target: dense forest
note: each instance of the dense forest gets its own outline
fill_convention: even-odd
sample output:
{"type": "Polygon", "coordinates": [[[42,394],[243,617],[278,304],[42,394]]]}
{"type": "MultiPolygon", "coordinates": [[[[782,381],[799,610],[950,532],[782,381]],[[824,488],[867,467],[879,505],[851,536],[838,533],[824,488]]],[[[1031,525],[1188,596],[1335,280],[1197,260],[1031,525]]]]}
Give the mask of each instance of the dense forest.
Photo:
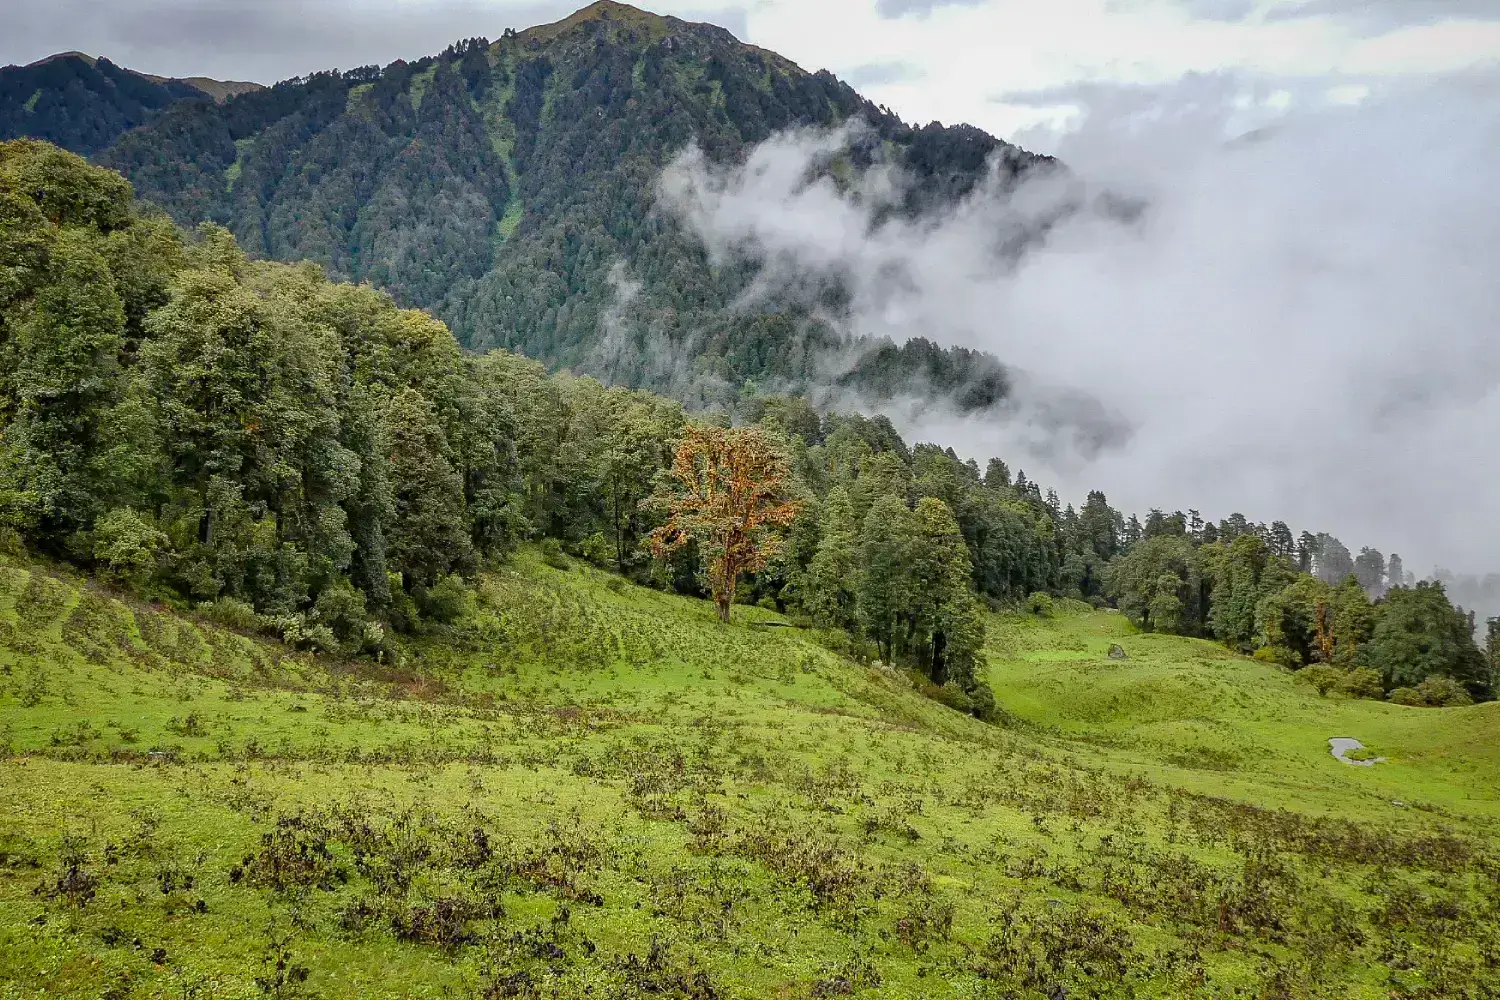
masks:
{"type": "MultiPolygon", "coordinates": [[[[757,270],[752,261],[712,267],[701,244],[655,204],[660,170],[693,142],[714,162],[732,159],[787,127],[838,125],[857,117],[870,128],[835,172],[889,162],[911,180],[901,210],[916,215],[952,204],[995,168],[1013,176],[1049,162],[968,126],[910,126],[826,72],[808,73],[773,53],[742,44],[721,28],[657,16],[605,0],[556,24],[463,42],[434,57],[316,74],[223,101],[178,101],[96,152],[95,161],[124,173],[141,197],[166,209],[181,226],[212,220],[230,230],[251,258],[318,261],[336,279],[366,281],[444,320],[466,348],[502,347],[622,385],[653,389],[698,405],[730,406],[748,383],[782,392],[829,384],[877,401],[904,395],[950,399],[964,412],[991,407],[1010,391],[1004,368],[991,356],[921,342],[854,341],[836,322],[844,293],[833,281],[809,300],[742,306],[738,301],[757,270]]],[[[66,131],[30,114],[19,133],[68,144],[66,131]]],[[[115,120],[104,114],[97,130],[119,134],[115,120]]]]}
{"type": "Polygon", "coordinates": [[[179,80],[150,76],[119,67],[104,58],[95,59],[77,52],[62,54],[25,66],[0,67],[0,140],[28,137],[45,139],[74,152],[90,155],[106,148],[128,130],[147,123],[171,105],[184,101],[205,102],[259,89],[255,84],[229,83],[202,78],[179,80]]]}
{"type": "Polygon", "coordinates": [[[1337,539],[1231,516],[1213,524],[1194,512],[1125,517],[1094,491],[1077,510],[997,458],[980,467],[935,444],[907,445],[886,418],[820,413],[799,397],[757,394],[734,411],[693,416],[661,396],[560,373],[504,349],[466,353],[441,322],[370,287],[330,281],[318,265],[257,261],[214,223],[187,234],[160,212],[136,203],[126,179],[43,142],[0,143],[0,525],[6,545],[77,563],[149,598],[194,607],[233,626],[271,631],[291,643],[346,656],[388,656],[388,633],[440,627],[463,605],[466,577],[525,541],[538,541],[559,564],[577,557],[662,588],[703,595],[711,584],[698,545],[651,546],[669,514],[661,499],[690,428],[741,426],[771,458],[784,517],[773,555],[744,577],[737,600],[767,604],[824,633],[850,656],[907,666],[948,703],[986,717],[996,709],[976,670],[987,605],[1023,606],[1045,616],[1057,599],[1116,605],[1143,629],[1214,637],[1236,650],[1298,670],[1319,688],[1419,704],[1450,704],[1491,695],[1497,650],[1475,646],[1472,618],[1451,604],[1440,582],[1411,584],[1399,559],[1366,549],[1355,557],[1337,539]]]}

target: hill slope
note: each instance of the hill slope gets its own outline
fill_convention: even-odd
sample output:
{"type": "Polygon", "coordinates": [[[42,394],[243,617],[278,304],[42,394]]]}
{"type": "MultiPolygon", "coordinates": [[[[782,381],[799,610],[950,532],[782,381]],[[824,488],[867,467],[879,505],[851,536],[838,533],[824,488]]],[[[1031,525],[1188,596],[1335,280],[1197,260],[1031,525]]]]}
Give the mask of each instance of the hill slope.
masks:
{"type": "Polygon", "coordinates": [[[1114,614],[992,621],[991,677],[1017,723],[991,728],[918,696],[899,675],[854,664],[755,608],[721,628],[708,604],[632,587],[589,568],[555,569],[528,553],[482,580],[470,608],[449,632],[408,642],[401,667],[331,665],[161,609],[129,604],[83,581],[13,561],[0,568],[0,728],[0,996],[630,997],[1477,996],[1495,988],[1496,705],[1446,711],[1320,701],[1276,671],[1191,640],[1132,635],[1114,614]],[[1355,769],[1326,756],[1326,736],[1348,727],[1394,761],[1355,769]],[[1122,665],[1102,656],[1107,641],[1123,641],[1133,658],[1122,665]]]}
{"type": "Polygon", "coordinates": [[[223,100],[233,95],[261,89],[252,83],[218,81],[203,77],[181,80],[138,73],[77,52],[65,52],[25,66],[0,67],[0,141],[23,137],[41,138],[87,156],[105,148],[127,130],[149,122],[163,110],[179,101],[223,100]]]}
{"type": "MultiPolygon", "coordinates": [[[[224,102],[175,105],[151,125],[127,134],[98,157],[183,223],[221,221],[254,254],[282,260],[317,259],[337,276],[373,282],[407,304],[432,309],[470,348],[509,347],[550,363],[579,367],[618,383],[666,389],[685,399],[733,400],[745,379],[795,387],[821,377],[847,345],[805,306],[774,303],[750,312],[731,308],[752,277],[752,267],[711,267],[698,243],[652,207],[662,167],[694,141],[714,160],[731,159],[780,130],[798,126],[833,126],[857,116],[872,126],[853,158],[894,163],[914,179],[904,210],[914,213],[953,201],[984,176],[994,156],[1012,174],[1045,162],[967,126],[913,128],[825,72],[809,73],[773,53],[742,44],[722,28],[664,18],[604,0],[562,21],[505,37],[461,43],[436,57],[295,80],[224,102]]],[[[855,387],[886,395],[927,384],[952,391],[971,407],[988,406],[1006,393],[1005,373],[992,358],[918,344],[886,353],[851,374],[855,387]]],[[[837,312],[840,290],[827,288],[822,307],[837,312]]]]}

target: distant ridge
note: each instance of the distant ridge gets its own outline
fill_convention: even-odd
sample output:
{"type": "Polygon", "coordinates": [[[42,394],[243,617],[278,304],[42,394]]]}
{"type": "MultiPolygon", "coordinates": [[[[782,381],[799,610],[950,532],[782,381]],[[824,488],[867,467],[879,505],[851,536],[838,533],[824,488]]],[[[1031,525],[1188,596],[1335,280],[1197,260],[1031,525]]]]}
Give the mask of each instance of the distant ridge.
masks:
{"type": "MultiPolygon", "coordinates": [[[[91,66],[97,65],[97,58],[76,50],[71,50],[66,52],[58,53],[44,57],[31,63],[27,64],[22,68],[36,68],[59,60],[74,59],[82,60],[91,66]]],[[[5,69],[14,68],[8,65],[5,69]]]]}
{"type": "Polygon", "coordinates": [[[220,104],[230,97],[265,89],[264,85],[247,81],[223,81],[199,76],[175,79],[155,76],[147,76],[148,79],[161,84],[176,82],[184,83],[196,88],[220,104]]]}
{"type": "Polygon", "coordinates": [[[260,84],[237,81],[219,81],[204,76],[183,80],[141,73],[115,65],[107,59],[73,50],[52,55],[25,65],[0,67],[0,140],[26,136],[46,139],[76,152],[92,154],[113,142],[127,130],[147,123],[166,108],[180,101],[210,99],[219,103],[232,96],[262,89],[260,84]]]}
{"type": "MultiPolygon", "coordinates": [[[[160,85],[185,83],[220,102],[232,96],[264,89],[265,85],[249,81],[223,81],[204,76],[176,78],[124,69],[128,72],[160,85]]],[[[48,56],[18,68],[30,69],[44,66],[62,60],[76,59],[96,68],[99,58],[73,49],[48,56]]],[[[12,66],[0,67],[0,72],[18,67],[12,66]]]]}

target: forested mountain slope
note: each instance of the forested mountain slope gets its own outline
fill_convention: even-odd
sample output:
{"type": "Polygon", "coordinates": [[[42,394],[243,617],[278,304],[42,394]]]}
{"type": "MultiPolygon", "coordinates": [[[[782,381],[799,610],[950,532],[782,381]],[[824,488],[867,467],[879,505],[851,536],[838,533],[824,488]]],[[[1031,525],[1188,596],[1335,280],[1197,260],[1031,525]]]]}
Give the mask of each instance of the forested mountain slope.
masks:
{"type": "Polygon", "coordinates": [[[118,66],[103,58],[98,59],[70,51],[24,66],[0,67],[0,141],[25,136],[45,139],[77,153],[92,154],[114,142],[123,132],[150,121],[166,108],[180,101],[223,100],[232,95],[259,89],[255,84],[217,81],[204,77],[181,80],[142,74],[118,66]]]}
{"type": "MultiPolygon", "coordinates": [[[[747,268],[711,268],[701,246],[653,208],[660,169],[694,141],[714,160],[732,159],[776,132],[794,126],[832,126],[857,116],[872,127],[853,157],[894,162],[915,179],[904,209],[915,214],[968,192],[996,157],[1013,174],[1044,161],[968,126],[912,128],[825,72],[808,73],[775,54],[740,43],[724,29],[657,16],[605,0],[562,21],[488,42],[477,38],[416,62],[317,74],[224,102],[182,104],[122,138],[97,158],[130,178],[141,197],[165,206],[179,222],[220,221],[254,255],[284,260],[317,259],[337,277],[370,281],[406,304],[432,309],[471,348],[507,347],[553,364],[573,365],[620,383],[666,389],[681,398],[723,403],[750,377],[762,384],[805,384],[843,343],[804,306],[771,304],[751,312],[729,309],[751,278],[747,268]],[[601,346],[611,313],[629,298],[623,343],[601,346]]],[[[968,409],[988,405],[1006,393],[1005,371],[990,357],[918,342],[869,357],[849,378],[879,396],[920,384],[956,392],[968,409]]],[[[825,305],[836,312],[840,290],[829,288],[825,305]]]]}

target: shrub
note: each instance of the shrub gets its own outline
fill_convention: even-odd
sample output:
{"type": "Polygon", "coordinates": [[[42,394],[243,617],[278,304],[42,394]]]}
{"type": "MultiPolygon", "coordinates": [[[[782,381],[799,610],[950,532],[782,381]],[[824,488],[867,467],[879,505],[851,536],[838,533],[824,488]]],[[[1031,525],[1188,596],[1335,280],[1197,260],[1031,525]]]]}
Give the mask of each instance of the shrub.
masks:
{"type": "Polygon", "coordinates": [[[973,710],[973,702],[969,695],[956,684],[950,681],[939,687],[933,686],[929,688],[932,698],[949,707],[967,714],[973,710]]]}
{"type": "Polygon", "coordinates": [[[140,514],[131,508],[117,508],[105,514],[97,520],[94,531],[93,552],[95,559],[106,567],[108,573],[117,579],[137,584],[141,584],[149,580],[157,570],[161,556],[169,547],[168,537],[140,514]]]}
{"type": "Polygon", "coordinates": [[[424,617],[442,624],[450,624],[463,617],[468,608],[470,594],[460,578],[453,574],[442,578],[430,588],[426,588],[417,594],[418,609],[424,617]]]}
{"type": "Polygon", "coordinates": [[[288,645],[317,652],[335,652],[340,647],[337,638],[328,626],[318,623],[309,622],[304,615],[299,614],[280,617],[273,622],[281,633],[283,641],[288,645]]]}
{"type": "Polygon", "coordinates": [[[593,565],[600,568],[608,568],[613,565],[615,554],[614,548],[605,537],[602,532],[596,532],[584,540],[579,547],[579,553],[581,557],[593,565]]]}
{"type": "Polygon", "coordinates": [[[379,621],[371,620],[364,623],[362,630],[351,645],[354,652],[369,655],[378,662],[396,662],[398,655],[393,645],[389,642],[385,626],[379,621]]]}
{"type": "Polygon", "coordinates": [[[1452,707],[1472,704],[1472,699],[1466,689],[1452,678],[1440,675],[1430,675],[1416,687],[1403,687],[1393,690],[1388,697],[1392,703],[1410,706],[1435,707],[1452,707]]]}
{"type": "Polygon", "coordinates": [[[998,706],[993,692],[989,685],[983,682],[976,682],[973,687],[968,693],[971,703],[971,711],[974,716],[985,722],[994,721],[998,715],[998,706]]]}
{"type": "Polygon", "coordinates": [[[1341,689],[1351,696],[1361,698],[1380,699],[1384,697],[1383,679],[1378,671],[1368,668],[1356,668],[1345,673],[1341,683],[1341,689]]]}
{"type": "Polygon", "coordinates": [[[1345,678],[1345,672],[1328,664],[1314,664],[1298,671],[1296,675],[1297,679],[1309,684],[1317,690],[1320,696],[1326,696],[1331,690],[1340,689],[1345,678]]]}
{"type": "Polygon", "coordinates": [[[367,614],[364,595],[353,587],[341,581],[324,589],[318,596],[314,605],[316,620],[328,627],[341,642],[357,645],[363,638],[367,614]]]}
{"type": "Polygon", "coordinates": [[[874,663],[878,658],[878,653],[874,643],[845,631],[837,629],[826,629],[813,632],[812,637],[818,644],[838,655],[846,657],[862,664],[874,663]]]}
{"type": "Polygon", "coordinates": [[[1417,686],[1416,690],[1424,704],[1435,707],[1452,707],[1472,704],[1472,699],[1465,688],[1451,677],[1439,675],[1430,675],[1417,686]]]}
{"type": "Polygon", "coordinates": [[[553,568],[565,570],[570,567],[559,540],[549,537],[542,540],[539,547],[544,562],[553,568]]]}
{"type": "Polygon", "coordinates": [[[1028,612],[1039,617],[1048,618],[1052,617],[1054,613],[1054,603],[1050,595],[1040,592],[1035,592],[1028,597],[1026,607],[1028,612]]]}
{"type": "Polygon", "coordinates": [[[266,621],[249,603],[230,597],[222,597],[215,601],[201,603],[196,606],[196,610],[206,618],[215,623],[230,629],[246,632],[259,630],[266,626],[266,621]]]}
{"type": "Polygon", "coordinates": [[[1253,657],[1256,661],[1270,663],[1289,668],[1294,670],[1300,665],[1298,656],[1296,652],[1286,647],[1273,645],[1259,648],[1254,651],[1253,657]]]}
{"type": "Polygon", "coordinates": [[[1280,664],[1280,657],[1278,648],[1274,647],[1261,647],[1254,650],[1252,657],[1256,661],[1276,664],[1280,664]]]}
{"type": "Polygon", "coordinates": [[[1420,694],[1416,689],[1409,687],[1400,687],[1391,691],[1388,696],[1388,700],[1394,704],[1410,706],[1424,706],[1425,702],[1420,694]]]}

